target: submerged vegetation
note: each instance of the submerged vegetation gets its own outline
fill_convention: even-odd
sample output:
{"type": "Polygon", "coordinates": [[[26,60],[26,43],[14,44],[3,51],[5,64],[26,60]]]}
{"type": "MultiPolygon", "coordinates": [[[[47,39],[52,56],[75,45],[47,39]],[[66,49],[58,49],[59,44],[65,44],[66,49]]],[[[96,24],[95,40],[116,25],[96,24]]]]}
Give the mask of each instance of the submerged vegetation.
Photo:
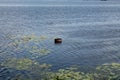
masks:
{"type": "MultiPolygon", "coordinates": [[[[46,55],[50,53],[52,51],[48,49],[47,49],[43,46],[41,45],[42,43],[43,42],[48,38],[44,36],[39,36],[32,34],[31,35],[27,35],[23,36],[20,35],[16,36],[10,35],[6,36],[7,40],[8,43],[4,44],[4,49],[0,52],[5,54],[9,55],[8,54],[13,56],[14,55],[18,55],[18,53],[22,55],[26,54],[25,53],[25,52],[28,53],[26,56],[28,58],[32,57],[30,58],[34,59],[40,57],[44,55],[46,55]]],[[[7,55],[6,57],[8,57],[7,55]]]]}
{"type": "Polygon", "coordinates": [[[52,65],[44,64],[40,64],[37,62],[27,58],[22,58],[20,59],[14,58],[10,59],[9,59],[3,62],[2,62],[1,66],[4,66],[8,68],[13,68],[19,70],[30,70],[34,69],[35,66],[37,69],[42,69],[46,68],[46,69],[50,67],[52,65]]]}
{"type": "Polygon", "coordinates": [[[30,71],[25,74],[17,73],[15,74],[17,75],[13,75],[15,76],[10,79],[13,80],[120,80],[120,64],[118,63],[106,64],[100,65],[102,66],[97,66],[94,71],[84,72],[80,71],[79,67],[72,67],[64,69],[60,69],[55,71],[51,71],[50,69],[51,65],[45,64],[46,63],[42,64],[41,64],[37,62],[26,58],[22,59],[12,58],[14,59],[9,59],[6,61],[2,62],[1,66],[4,66],[6,68],[15,69],[21,71],[30,71]],[[31,73],[33,75],[39,76],[37,77],[31,77],[31,73]]]}
{"type": "Polygon", "coordinates": [[[120,64],[118,63],[113,63],[111,64],[104,64],[101,66],[96,67],[94,71],[92,71],[85,73],[87,72],[82,72],[80,71],[76,68],[61,69],[55,72],[48,72],[44,79],[42,80],[120,80],[120,64]]]}
{"type": "MultiPolygon", "coordinates": [[[[5,53],[4,54],[0,54],[0,56],[2,56],[6,54],[9,54],[9,52],[12,52],[12,54],[16,54],[17,56],[18,52],[20,54],[29,53],[29,55],[28,54],[24,57],[15,57],[13,56],[9,58],[10,57],[4,58],[6,59],[2,62],[1,62],[0,66],[4,67],[8,69],[14,69],[19,71],[24,71],[27,73],[18,73],[17,71],[16,75],[12,76],[9,80],[120,80],[120,64],[118,63],[104,64],[96,67],[96,68],[89,70],[91,71],[86,72],[80,70],[81,67],[72,67],[64,69],[61,69],[53,71],[52,72],[51,67],[52,65],[44,63],[42,63],[38,62],[35,58],[42,57],[40,56],[46,55],[50,53],[50,50],[47,49],[40,45],[41,41],[43,41],[47,39],[47,38],[43,36],[41,37],[33,35],[27,35],[25,36],[10,36],[6,37],[8,38],[10,42],[5,46],[6,50],[5,48],[1,53],[5,53]],[[30,54],[32,57],[33,58],[29,57],[30,54]]],[[[1,72],[3,72],[2,70],[1,72]]]]}
{"type": "Polygon", "coordinates": [[[92,70],[87,72],[81,71],[80,72],[80,67],[72,67],[64,69],[60,69],[55,71],[50,70],[50,67],[53,65],[45,64],[46,63],[42,64],[41,64],[37,62],[26,58],[22,59],[18,59],[14,58],[13,59],[9,59],[1,64],[3,66],[7,68],[11,68],[22,71],[22,70],[29,71],[28,73],[24,74],[20,74],[18,73],[10,80],[120,80],[120,64],[118,63],[106,64],[100,65],[102,66],[97,66],[94,70],[93,72],[92,70]],[[30,76],[32,74],[33,75],[35,75],[39,77],[34,77],[34,78],[30,76]],[[29,75],[29,76],[29,77],[24,75],[29,75]]]}

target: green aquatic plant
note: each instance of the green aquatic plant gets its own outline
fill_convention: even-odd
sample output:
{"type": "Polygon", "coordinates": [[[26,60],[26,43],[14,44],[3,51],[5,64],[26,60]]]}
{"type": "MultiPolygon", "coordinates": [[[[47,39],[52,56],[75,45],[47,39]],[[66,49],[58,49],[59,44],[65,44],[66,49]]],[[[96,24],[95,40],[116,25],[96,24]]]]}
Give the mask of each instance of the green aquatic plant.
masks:
{"type": "Polygon", "coordinates": [[[71,70],[65,69],[60,69],[56,72],[50,72],[46,73],[45,79],[44,77],[42,80],[94,80],[92,76],[90,74],[86,74],[82,72],[78,71],[71,70]]]}
{"type": "Polygon", "coordinates": [[[96,73],[98,73],[100,77],[99,76],[100,79],[109,80],[120,80],[120,64],[119,63],[115,63],[107,64],[109,63],[105,64],[104,64],[100,66],[96,67],[96,69],[98,72],[96,73]]]}
{"type": "Polygon", "coordinates": [[[17,55],[18,53],[23,54],[24,52],[29,53],[29,55],[25,57],[30,58],[31,57],[31,59],[34,59],[48,54],[52,51],[43,47],[45,46],[42,46],[43,43],[41,42],[44,41],[48,38],[45,36],[39,36],[32,34],[29,35],[22,35],[24,36],[20,35],[15,35],[17,36],[13,35],[8,35],[6,36],[9,42],[7,42],[9,43],[3,46],[6,48],[1,51],[3,53],[4,51],[5,54],[4,55],[12,54],[13,55],[17,55]],[[30,54],[31,56],[29,56],[30,54]]]}
{"type": "Polygon", "coordinates": [[[59,70],[54,72],[50,72],[46,73],[46,76],[41,80],[120,80],[120,64],[118,63],[113,63],[109,64],[104,64],[100,66],[97,66],[95,70],[90,72],[85,73],[87,72],[82,72],[78,70],[78,69],[74,67],[75,68],[60,69],[59,70]]]}
{"type": "Polygon", "coordinates": [[[23,74],[25,75],[19,73],[17,74],[12,78],[9,80],[33,80],[31,76],[32,75],[27,74],[23,74]]]}
{"type": "Polygon", "coordinates": [[[41,41],[42,40],[46,40],[48,38],[45,36],[40,36],[41,41]]]}
{"type": "Polygon", "coordinates": [[[23,43],[22,46],[23,44],[22,48],[25,48],[23,49],[28,50],[28,52],[42,54],[42,53],[45,54],[46,53],[47,54],[51,52],[49,50],[42,47],[39,47],[41,41],[45,40],[47,38],[42,36],[41,37],[33,35],[27,35],[29,36],[25,36],[20,39],[22,40],[21,43],[23,43]],[[31,44],[32,42],[32,46],[31,44]],[[25,42],[25,43],[24,44],[24,42],[25,42]]]}
{"type": "Polygon", "coordinates": [[[19,70],[34,70],[32,71],[39,69],[39,70],[46,69],[52,66],[48,64],[40,64],[37,62],[27,58],[23,58],[17,59],[19,58],[12,58],[10,59],[9,59],[3,62],[1,65],[9,68],[13,68],[19,70]]]}
{"type": "Polygon", "coordinates": [[[11,58],[13,59],[9,59],[3,62],[1,65],[6,67],[18,69],[16,70],[24,70],[29,69],[29,67],[33,65],[34,63],[35,65],[35,62],[27,58],[18,59],[16,58],[11,58]]]}
{"type": "Polygon", "coordinates": [[[45,55],[51,52],[50,51],[50,50],[43,48],[41,50],[40,48],[40,53],[44,54],[45,55]]]}
{"type": "Polygon", "coordinates": [[[11,79],[9,80],[41,80],[41,78],[40,77],[44,74],[50,70],[50,68],[52,65],[44,63],[41,64],[33,60],[26,58],[10,58],[12,59],[8,59],[0,64],[2,65],[0,66],[4,66],[6,68],[15,69],[21,71],[25,71],[27,72],[23,74],[19,73],[16,73],[16,75],[13,75],[15,76],[11,79]],[[31,74],[36,75],[39,77],[33,78],[31,74]]]}
{"type": "Polygon", "coordinates": [[[47,39],[47,37],[45,36],[38,36],[34,34],[29,34],[31,35],[22,35],[24,36],[20,35],[19,36],[17,35],[18,36],[12,35],[7,35],[6,38],[12,42],[23,43],[34,42],[34,43],[43,41],[47,39]]]}
{"type": "MultiPolygon", "coordinates": [[[[39,43],[44,40],[48,38],[41,36],[42,37],[38,36],[32,34],[30,35],[26,35],[17,37],[17,36],[13,38],[11,38],[9,39],[13,42],[10,43],[24,44],[26,44],[30,42],[35,43],[39,43]]],[[[13,46],[14,46],[14,45],[13,44],[13,46]]]]}
{"type": "MultiPolygon", "coordinates": [[[[24,74],[16,75],[12,80],[120,80],[120,63],[103,64],[103,65],[98,66],[93,70],[87,72],[81,71],[80,71],[79,67],[72,67],[64,69],[60,69],[55,71],[51,71],[48,69],[52,66],[50,65],[45,63],[41,64],[33,60],[32,59],[34,58],[29,59],[27,54],[27,57],[25,58],[10,58],[0,64],[0,65],[5,67],[8,68],[12,68],[18,70],[25,70],[29,71],[34,74],[40,76],[40,78],[36,79],[28,78],[31,76],[24,76],[24,74]]],[[[9,35],[7,36],[10,41],[7,45],[5,45],[7,49],[4,50],[9,53],[9,52],[18,53],[23,53],[25,51],[30,53],[31,57],[33,57],[37,58],[43,55],[46,55],[50,53],[50,50],[45,48],[41,46],[39,46],[41,42],[42,41],[48,39],[44,36],[38,36],[31,34],[33,35],[16,36],[9,35]]],[[[3,54],[0,56],[2,57],[6,54],[4,53],[6,52],[2,52],[3,54]]],[[[28,72],[27,74],[29,74],[28,72]]]]}
{"type": "Polygon", "coordinates": [[[47,37],[45,36],[37,36],[33,34],[29,35],[25,35],[21,37],[21,39],[23,42],[27,42],[31,41],[35,42],[39,42],[47,39],[47,37]]]}
{"type": "MultiPolygon", "coordinates": [[[[64,69],[60,69],[55,71],[48,70],[51,66],[52,65],[45,64],[41,64],[41,65],[37,62],[27,59],[23,59],[22,61],[15,62],[18,64],[16,65],[20,65],[20,67],[16,68],[20,70],[27,69],[27,70],[29,69],[32,71],[26,75],[28,75],[29,76],[24,76],[24,74],[19,75],[15,74],[17,75],[11,80],[120,80],[120,64],[118,63],[106,64],[100,65],[102,66],[97,66],[95,71],[89,72],[83,72],[78,69],[81,67],[72,67],[64,69]],[[37,76],[39,76],[39,79],[38,77],[36,78],[31,78],[31,77],[30,73],[31,73],[37,76]],[[24,61],[27,64],[22,64],[22,62],[24,61]],[[25,67],[24,69],[24,66],[28,66],[30,67],[25,67]],[[22,69],[21,66],[21,64],[22,65],[22,69]],[[34,65],[36,66],[33,66],[34,65]]],[[[12,60],[12,63],[8,63],[10,64],[7,66],[10,67],[12,66],[9,66],[11,64],[16,60],[15,58],[13,62],[12,60]]]]}
{"type": "Polygon", "coordinates": [[[30,53],[36,54],[37,53],[39,55],[46,55],[50,53],[50,50],[44,48],[40,48],[36,46],[32,46],[29,50],[30,53]]]}

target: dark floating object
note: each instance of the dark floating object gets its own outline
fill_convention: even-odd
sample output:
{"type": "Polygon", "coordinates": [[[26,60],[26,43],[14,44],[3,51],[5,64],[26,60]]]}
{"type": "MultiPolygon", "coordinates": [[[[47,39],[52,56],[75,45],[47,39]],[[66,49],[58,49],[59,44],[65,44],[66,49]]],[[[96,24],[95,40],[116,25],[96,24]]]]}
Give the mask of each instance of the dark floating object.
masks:
{"type": "Polygon", "coordinates": [[[62,39],[60,38],[55,38],[54,40],[55,44],[61,44],[62,43],[62,39]]]}

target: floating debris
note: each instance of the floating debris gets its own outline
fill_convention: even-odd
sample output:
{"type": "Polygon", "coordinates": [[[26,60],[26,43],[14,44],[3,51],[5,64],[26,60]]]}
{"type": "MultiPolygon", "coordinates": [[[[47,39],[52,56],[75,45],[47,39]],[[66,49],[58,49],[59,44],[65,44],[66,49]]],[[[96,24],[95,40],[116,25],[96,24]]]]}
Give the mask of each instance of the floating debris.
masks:
{"type": "Polygon", "coordinates": [[[55,38],[54,42],[56,43],[54,44],[58,44],[62,43],[62,39],[60,38],[55,38]]]}

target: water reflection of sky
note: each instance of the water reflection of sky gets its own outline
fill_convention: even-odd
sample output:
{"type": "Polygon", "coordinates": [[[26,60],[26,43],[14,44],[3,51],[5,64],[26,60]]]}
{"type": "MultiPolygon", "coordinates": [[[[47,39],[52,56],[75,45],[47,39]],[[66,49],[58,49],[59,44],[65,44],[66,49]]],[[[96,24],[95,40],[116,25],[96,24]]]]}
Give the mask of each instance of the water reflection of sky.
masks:
{"type": "MultiPolygon", "coordinates": [[[[21,35],[22,36],[31,34],[35,34],[37,36],[43,36],[43,35],[48,37],[48,40],[42,43],[42,46],[47,49],[51,49],[51,54],[48,55],[38,59],[38,61],[49,63],[54,65],[57,67],[70,65],[74,64],[81,65],[94,65],[101,64],[105,62],[113,62],[111,61],[119,62],[119,39],[120,41],[119,34],[119,27],[120,17],[119,10],[120,10],[119,6],[81,6],[61,7],[57,6],[57,7],[52,6],[54,7],[36,6],[38,7],[1,7],[0,10],[1,20],[0,24],[1,26],[0,33],[3,33],[0,35],[1,37],[1,43],[3,43],[7,44],[4,37],[8,34],[12,34],[17,36],[21,35]],[[61,45],[54,45],[53,40],[56,37],[62,37],[63,39],[63,44],[61,45]]],[[[22,56],[30,54],[25,52],[18,56],[22,56]]],[[[1,45],[2,49],[4,48],[1,45]]],[[[17,56],[19,55],[14,55],[17,56]]]]}

